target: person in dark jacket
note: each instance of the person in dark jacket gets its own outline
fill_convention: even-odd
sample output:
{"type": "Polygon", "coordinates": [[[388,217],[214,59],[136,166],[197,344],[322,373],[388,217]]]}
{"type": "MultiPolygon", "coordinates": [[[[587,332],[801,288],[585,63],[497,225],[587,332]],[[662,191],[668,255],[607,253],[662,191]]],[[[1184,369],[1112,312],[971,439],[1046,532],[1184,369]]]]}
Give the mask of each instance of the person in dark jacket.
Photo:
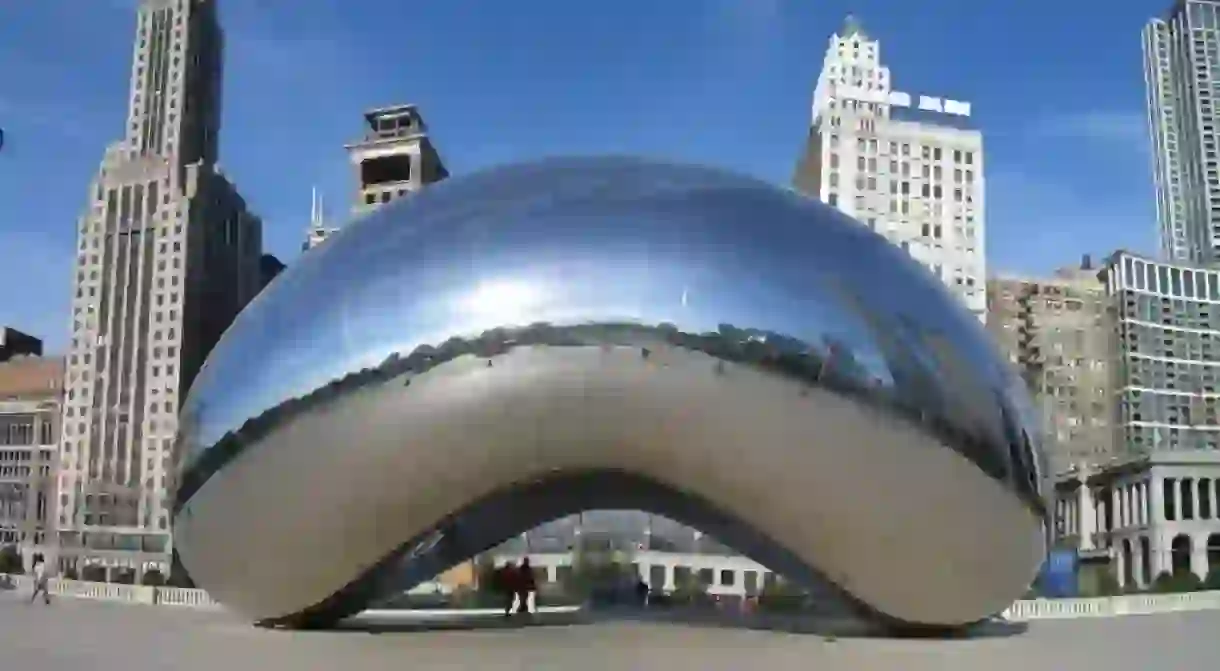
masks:
{"type": "Polygon", "coordinates": [[[517,569],[512,562],[508,561],[493,572],[492,581],[492,591],[500,596],[503,600],[505,617],[511,616],[516,595],[517,569]]]}
{"type": "Polygon", "coordinates": [[[530,613],[530,598],[537,590],[536,578],[530,565],[529,558],[525,557],[517,569],[516,583],[515,588],[518,604],[517,613],[530,613]]]}
{"type": "Polygon", "coordinates": [[[647,607],[650,591],[649,585],[641,579],[638,579],[635,586],[635,593],[637,606],[642,608],[647,607]]]}

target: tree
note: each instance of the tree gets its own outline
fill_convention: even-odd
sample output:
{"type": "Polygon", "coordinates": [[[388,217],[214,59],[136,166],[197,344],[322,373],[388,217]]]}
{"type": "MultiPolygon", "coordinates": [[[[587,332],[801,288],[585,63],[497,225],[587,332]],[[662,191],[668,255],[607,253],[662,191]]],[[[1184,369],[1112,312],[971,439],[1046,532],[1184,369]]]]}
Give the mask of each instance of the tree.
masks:
{"type": "Polygon", "coordinates": [[[1095,593],[1086,596],[1108,597],[1122,594],[1124,590],[1114,575],[1112,571],[1107,570],[1102,572],[1098,575],[1096,584],[1094,589],[1095,593]]]}
{"type": "Polygon", "coordinates": [[[142,580],[142,584],[148,586],[164,586],[166,581],[163,575],[159,570],[154,568],[144,573],[142,580]]]}
{"type": "Polygon", "coordinates": [[[0,573],[15,574],[20,574],[24,572],[24,566],[20,552],[16,546],[11,544],[0,547],[0,573]]]}
{"type": "Polygon", "coordinates": [[[579,600],[591,599],[595,601],[615,601],[621,592],[630,591],[639,580],[638,574],[626,555],[620,552],[585,549],[577,549],[574,554],[571,572],[564,577],[562,587],[563,591],[567,597],[579,600]]]}
{"type": "Polygon", "coordinates": [[[1202,584],[1198,577],[1191,570],[1185,570],[1174,573],[1162,572],[1157,576],[1149,591],[1157,593],[1178,593],[1196,591],[1201,590],[1202,584]]]}
{"type": "Polygon", "coordinates": [[[1210,570],[1200,587],[1205,590],[1220,590],[1220,566],[1218,566],[1210,569],[1210,570]]]}
{"type": "Polygon", "coordinates": [[[494,558],[488,553],[475,558],[473,564],[473,584],[456,589],[451,595],[450,600],[458,607],[474,608],[500,606],[505,596],[499,592],[500,587],[497,583],[496,572],[500,569],[495,564],[494,558]]]}
{"type": "Polygon", "coordinates": [[[774,612],[795,612],[803,609],[808,596],[806,592],[790,581],[782,578],[778,578],[765,583],[759,595],[759,610],[774,612]]]}
{"type": "Polygon", "coordinates": [[[675,588],[670,596],[675,604],[693,605],[705,604],[708,600],[707,584],[695,573],[685,573],[679,576],[675,576],[675,588]]]}

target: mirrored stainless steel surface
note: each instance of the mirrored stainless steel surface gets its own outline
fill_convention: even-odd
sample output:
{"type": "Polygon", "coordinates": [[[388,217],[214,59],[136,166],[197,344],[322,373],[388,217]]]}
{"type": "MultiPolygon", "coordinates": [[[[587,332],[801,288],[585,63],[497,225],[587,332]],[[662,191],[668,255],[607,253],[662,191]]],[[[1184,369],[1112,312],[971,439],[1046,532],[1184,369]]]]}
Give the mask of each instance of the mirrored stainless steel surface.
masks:
{"type": "Polygon", "coordinates": [[[868,615],[899,626],[953,628],[999,612],[1027,588],[1045,552],[1036,421],[1022,385],[997,354],[981,326],[929,272],[882,238],[825,205],[761,182],[714,169],[613,157],[544,160],[452,179],[354,223],[284,272],[230,327],[194,383],[183,413],[179,448],[183,461],[174,524],[176,553],[196,584],[253,620],[322,625],[359,610],[382,590],[407,586],[541,523],[586,508],[640,508],[689,523],[799,581],[828,580],[868,615]]]}

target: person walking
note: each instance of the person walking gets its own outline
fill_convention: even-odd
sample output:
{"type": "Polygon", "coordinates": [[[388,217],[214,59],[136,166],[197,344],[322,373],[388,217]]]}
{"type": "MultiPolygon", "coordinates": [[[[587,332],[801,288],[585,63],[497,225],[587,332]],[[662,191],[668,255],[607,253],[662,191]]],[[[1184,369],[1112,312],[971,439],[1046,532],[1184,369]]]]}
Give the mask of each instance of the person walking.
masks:
{"type": "Polygon", "coordinates": [[[536,577],[530,565],[529,558],[525,557],[517,569],[516,591],[517,603],[517,612],[528,614],[533,610],[533,599],[537,589],[536,577]]]}
{"type": "Polygon", "coordinates": [[[642,578],[638,578],[635,587],[636,605],[641,608],[645,608],[649,605],[650,587],[642,578]]]}
{"type": "Polygon", "coordinates": [[[32,595],[29,603],[34,603],[41,592],[46,606],[51,603],[48,587],[49,578],[47,573],[45,560],[41,554],[34,554],[32,570],[34,585],[32,595]]]}
{"type": "Polygon", "coordinates": [[[494,572],[493,583],[493,591],[503,599],[505,617],[510,617],[513,613],[516,597],[517,568],[512,561],[508,561],[494,572]]]}

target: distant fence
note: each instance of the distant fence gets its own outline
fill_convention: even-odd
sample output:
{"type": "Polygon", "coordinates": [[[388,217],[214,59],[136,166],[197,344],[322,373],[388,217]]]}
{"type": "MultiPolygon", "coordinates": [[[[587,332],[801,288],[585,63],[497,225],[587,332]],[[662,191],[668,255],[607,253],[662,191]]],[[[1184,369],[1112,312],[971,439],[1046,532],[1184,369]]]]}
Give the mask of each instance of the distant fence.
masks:
{"type": "MultiPolygon", "coordinates": [[[[1033,599],[1016,601],[999,616],[1014,622],[1055,619],[1100,618],[1135,615],[1212,610],[1220,610],[1220,590],[1169,594],[1144,594],[1091,598],[1033,599]]],[[[209,609],[222,607],[203,590],[81,581],[62,579],[52,579],[49,584],[51,594],[62,597],[101,600],[125,603],[209,609]]],[[[33,587],[29,576],[8,576],[8,583],[13,589],[28,591],[33,587]]],[[[431,609],[418,613],[429,616],[436,616],[451,612],[443,609],[431,609]]]]}
{"type": "Polygon", "coordinates": [[[1209,610],[1220,610],[1220,591],[1193,592],[1166,594],[1139,594],[1108,597],[1086,598],[1038,599],[1016,601],[1001,615],[1009,621],[1021,621],[1054,619],[1098,618],[1209,610]]]}
{"type": "MultiPolygon", "coordinates": [[[[220,608],[219,604],[210,597],[204,590],[181,588],[94,582],[52,578],[48,585],[49,593],[61,597],[111,601],[134,604],[176,606],[199,608],[220,608]]],[[[9,576],[9,585],[18,590],[28,591],[32,589],[32,579],[28,576],[9,576]]]]}

